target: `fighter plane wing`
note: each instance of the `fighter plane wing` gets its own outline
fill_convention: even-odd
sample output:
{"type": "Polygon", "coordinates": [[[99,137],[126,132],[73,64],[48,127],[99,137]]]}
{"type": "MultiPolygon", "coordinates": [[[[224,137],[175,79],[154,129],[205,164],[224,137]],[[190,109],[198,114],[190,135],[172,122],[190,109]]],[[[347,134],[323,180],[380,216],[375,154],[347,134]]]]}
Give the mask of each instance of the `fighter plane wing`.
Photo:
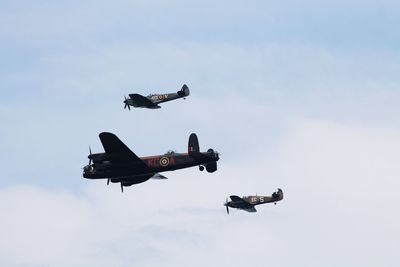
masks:
{"type": "Polygon", "coordinates": [[[139,94],[129,94],[129,96],[136,105],[140,107],[147,107],[149,108],[157,106],[157,105],[153,103],[150,99],[139,94]]]}
{"type": "Polygon", "coordinates": [[[249,203],[240,197],[235,195],[231,195],[230,197],[232,201],[236,202],[237,203],[242,203],[240,202],[244,203],[251,204],[249,203]]]}
{"type": "Polygon", "coordinates": [[[113,157],[109,160],[115,163],[128,162],[134,162],[137,167],[148,168],[145,162],[143,161],[126,146],[117,136],[111,133],[103,132],[98,135],[107,154],[113,155],[113,157]]]}
{"type": "Polygon", "coordinates": [[[235,195],[231,195],[230,197],[233,202],[234,202],[236,207],[242,209],[247,210],[253,208],[254,208],[254,206],[244,199],[240,197],[235,195]]]}
{"type": "Polygon", "coordinates": [[[242,209],[248,212],[257,212],[257,211],[253,205],[252,207],[247,209],[242,209]]]}

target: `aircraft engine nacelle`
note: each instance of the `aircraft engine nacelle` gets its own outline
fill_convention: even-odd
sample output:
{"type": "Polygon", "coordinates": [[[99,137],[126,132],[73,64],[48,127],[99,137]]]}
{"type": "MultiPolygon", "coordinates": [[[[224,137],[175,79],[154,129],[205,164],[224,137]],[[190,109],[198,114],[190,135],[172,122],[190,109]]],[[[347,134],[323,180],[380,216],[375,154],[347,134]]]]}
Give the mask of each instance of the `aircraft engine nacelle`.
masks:
{"type": "Polygon", "coordinates": [[[88,165],[83,168],[83,169],[85,173],[92,173],[92,175],[95,171],[95,168],[91,165],[88,165]]]}
{"type": "Polygon", "coordinates": [[[217,163],[215,162],[210,163],[206,164],[206,168],[207,172],[212,173],[216,171],[217,171],[217,163]]]}

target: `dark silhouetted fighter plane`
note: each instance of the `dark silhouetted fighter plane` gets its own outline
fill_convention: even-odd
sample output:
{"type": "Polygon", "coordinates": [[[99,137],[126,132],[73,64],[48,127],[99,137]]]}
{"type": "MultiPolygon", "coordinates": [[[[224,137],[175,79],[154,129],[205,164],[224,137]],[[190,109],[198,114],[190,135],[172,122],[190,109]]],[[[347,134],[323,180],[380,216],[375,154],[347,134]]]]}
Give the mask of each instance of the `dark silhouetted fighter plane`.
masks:
{"type": "Polygon", "coordinates": [[[278,188],[277,192],[275,192],[270,196],[246,196],[241,198],[241,197],[235,195],[231,195],[230,197],[231,201],[226,200],[226,201],[223,206],[226,206],[227,213],[229,214],[229,207],[244,210],[248,212],[255,212],[257,211],[254,206],[262,204],[274,202],[276,205],[276,202],[282,200],[283,198],[283,192],[282,190],[278,188]]]}
{"type": "Polygon", "coordinates": [[[181,90],[175,93],[159,94],[153,94],[149,95],[146,97],[139,94],[129,94],[129,98],[125,97],[124,104],[124,109],[128,108],[130,111],[130,106],[142,108],[157,109],[162,108],[158,104],[169,101],[181,98],[186,98],[190,93],[188,86],[184,83],[181,90]]]}
{"type": "Polygon", "coordinates": [[[159,172],[171,171],[196,166],[202,171],[205,169],[211,173],[217,171],[217,162],[219,159],[219,153],[209,148],[207,152],[200,152],[198,139],[196,134],[192,133],[189,138],[188,149],[188,153],[181,153],[169,152],[163,155],[153,156],[140,158],[131,151],[116,135],[106,132],[98,134],[106,153],[99,153],[93,154],[89,148],[90,153],[88,156],[90,163],[83,168],[83,177],[90,179],[107,179],[107,185],[110,181],[113,183],[120,183],[122,192],[124,187],[144,182],[151,178],[158,179],[168,179],[159,172]]]}

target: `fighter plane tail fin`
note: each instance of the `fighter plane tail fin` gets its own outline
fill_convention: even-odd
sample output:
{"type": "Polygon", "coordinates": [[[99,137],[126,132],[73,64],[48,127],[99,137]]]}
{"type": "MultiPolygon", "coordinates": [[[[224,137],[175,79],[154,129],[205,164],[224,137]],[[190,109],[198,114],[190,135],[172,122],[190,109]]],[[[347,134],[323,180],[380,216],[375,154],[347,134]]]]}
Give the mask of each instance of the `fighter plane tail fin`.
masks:
{"type": "Polygon", "coordinates": [[[284,195],[282,189],[278,188],[277,191],[272,194],[273,199],[279,201],[283,199],[284,197],[284,195]]]}
{"type": "Polygon", "coordinates": [[[178,91],[178,95],[182,97],[185,97],[189,95],[190,93],[189,87],[185,84],[184,84],[181,89],[182,90],[178,91]]]}
{"type": "Polygon", "coordinates": [[[188,152],[189,156],[195,157],[200,153],[199,142],[196,134],[194,133],[192,133],[189,138],[188,147],[188,152]]]}

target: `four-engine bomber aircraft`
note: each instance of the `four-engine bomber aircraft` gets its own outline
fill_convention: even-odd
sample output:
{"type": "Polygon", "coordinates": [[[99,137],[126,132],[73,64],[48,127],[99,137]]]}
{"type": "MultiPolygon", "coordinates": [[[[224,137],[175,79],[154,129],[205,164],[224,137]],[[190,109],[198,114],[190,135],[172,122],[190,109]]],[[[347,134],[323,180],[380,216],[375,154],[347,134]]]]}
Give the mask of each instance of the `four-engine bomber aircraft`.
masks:
{"type": "Polygon", "coordinates": [[[130,106],[136,107],[154,109],[158,109],[162,107],[157,104],[181,98],[186,98],[190,93],[188,86],[184,83],[181,90],[175,93],[159,94],[153,94],[149,95],[146,97],[139,94],[129,94],[130,99],[125,97],[124,104],[124,109],[128,108],[130,111],[130,106]]]}
{"type": "Polygon", "coordinates": [[[283,198],[283,192],[282,190],[278,188],[277,192],[275,192],[270,196],[252,196],[240,197],[235,195],[231,195],[230,197],[231,201],[226,200],[226,201],[223,206],[226,206],[227,213],[229,214],[229,207],[244,210],[248,212],[255,212],[257,211],[254,206],[257,205],[274,202],[276,205],[276,202],[282,200],[283,198]]]}
{"type": "Polygon", "coordinates": [[[192,133],[189,138],[188,149],[188,153],[181,153],[169,152],[163,155],[146,157],[140,158],[131,151],[116,135],[106,132],[98,134],[106,153],[100,153],[92,154],[90,149],[89,160],[89,164],[83,168],[83,177],[90,179],[107,179],[107,185],[110,181],[113,183],[120,183],[122,193],[124,186],[129,186],[144,182],[151,178],[158,179],[166,179],[160,172],[170,171],[189,167],[198,166],[201,171],[205,169],[211,173],[217,171],[217,162],[219,159],[219,153],[209,148],[207,152],[200,152],[198,139],[196,134],[192,133]]]}

